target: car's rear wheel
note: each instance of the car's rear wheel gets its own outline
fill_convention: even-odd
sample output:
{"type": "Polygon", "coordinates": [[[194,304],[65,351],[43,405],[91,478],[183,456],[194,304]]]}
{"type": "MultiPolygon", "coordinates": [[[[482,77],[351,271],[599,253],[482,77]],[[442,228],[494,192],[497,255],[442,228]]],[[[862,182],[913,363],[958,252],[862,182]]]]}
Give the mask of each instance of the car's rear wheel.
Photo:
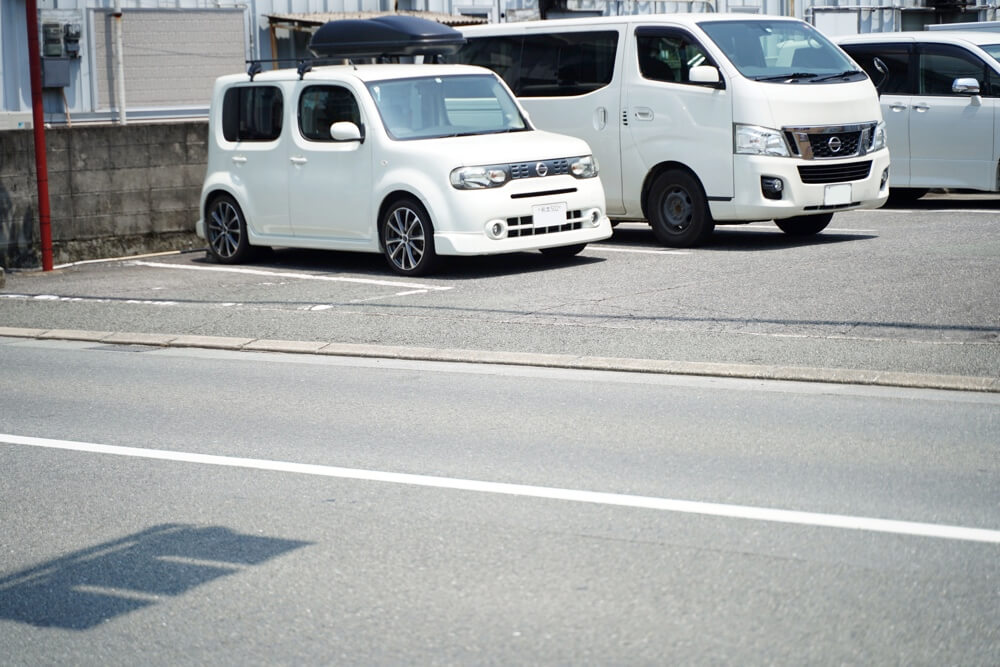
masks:
{"type": "Polygon", "coordinates": [[[577,244],[540,249],[540,252],[546,256],[558,258],[566,258],[578,255],[578,254],[584,250],[587,244],[585,243],[577,244]]]}
{"type": "Polygon", "coordinates": [[[230,195],[219,195],[212,201],[207,210],[205,229],[208,253],[216,260],[225,264],[238,264],[250,258],[252,249],[249,243],[245,219],[237,202],[230,195]]]}
{"type": "Polygon", "coordinates": [[[805,236],[817,234],[828,226],[833,217],[833,213],[828,213],[824,214],[798,216],[774,221],[777,226],[785,233],[794,236],[805,236]]]}
{"type": "Polygon", "coordinates": [[[411,276],[425,275],[435,268],[438,259],[435,251],[433,226],[429,215],[424,207],[413,199],[405,198],[397,201],[388,208],[382,218],[380,230],[384,254],[391,269],[397,274],[411,276]]]}

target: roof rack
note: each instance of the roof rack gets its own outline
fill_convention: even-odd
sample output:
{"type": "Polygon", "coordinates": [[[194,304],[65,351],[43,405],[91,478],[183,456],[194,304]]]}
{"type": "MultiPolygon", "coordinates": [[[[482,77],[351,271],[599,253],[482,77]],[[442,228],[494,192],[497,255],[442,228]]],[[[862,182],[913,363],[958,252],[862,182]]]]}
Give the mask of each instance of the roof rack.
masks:
{"type": "Polygon", "coordinates": [[[376,58],[386,56],[396,56],[437,55],[453,53],[467,41],[459,31],[435,21],[412,16],[394,15],[368,19],[346,19],[327,22],[316,31],[308,46],[309,50],[319,58],[376,58]]]}

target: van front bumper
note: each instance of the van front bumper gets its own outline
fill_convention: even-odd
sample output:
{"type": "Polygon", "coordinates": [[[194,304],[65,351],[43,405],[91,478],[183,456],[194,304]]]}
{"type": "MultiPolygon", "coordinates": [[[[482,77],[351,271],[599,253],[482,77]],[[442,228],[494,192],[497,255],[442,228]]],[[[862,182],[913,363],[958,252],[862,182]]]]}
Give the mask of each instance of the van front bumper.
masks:
{"type": "Polygon", "coordinates": [[[865,208],[877,208],[883,205],[888,197],[889,185],[887,174],[890,161],[888,150],[883,149],[863,156],[840,160],[807,160],[766,156],[734,155],[734,197],[729,201],[709,201],[713,219],[720,222],[782,219],[796,216],[865,208]],[[780,193],[776,195],[773,188],[774,179],[780,180],[780,193]]]}

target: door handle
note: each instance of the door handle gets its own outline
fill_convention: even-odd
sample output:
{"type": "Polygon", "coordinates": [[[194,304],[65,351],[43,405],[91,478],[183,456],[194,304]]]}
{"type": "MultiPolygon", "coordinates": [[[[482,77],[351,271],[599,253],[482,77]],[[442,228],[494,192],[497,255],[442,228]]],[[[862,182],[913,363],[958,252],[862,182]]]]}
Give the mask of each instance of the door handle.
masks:
{"type": "Polygon", "coordinates": [[[930,109],[929,105],[924,104],[920,104],[918,105],[913,105],[913,109],[917,111],[922,113],[927,111],[930,109]]]}
{"type": "Polygon", "coordinates": [[[306,164],[309,160],[307,158],[298,156],[299,157],[290,157],[290,160],[293,164],[298,165],[306,164]]]}
{"type": "Polygon", "coordinates": [[[607,121],[607,109],[603,107],[598,107],[594,113],[594,125],[595,129],[600,130],[604,129],[606,125],[607,121]]]}
{"type": "Polygon", "coordinates": [[[636,107],[634,110],[635,116],[637,120],[649,121],[653,119],[654,115],[653,110],[647,107],[636,107]]]}
{"type": "Polygon", "coordinates": [[[232,160],[233,163],[242,164],[247,162],[247,158],[244,156],[234,156],[233,155],[232,160]]]}
{"type": "Polygon", "coordinates": [[[906,110],[906,104],[890,104],[889,107],[891,111],[897,112],[901,112],[906,110]]]}

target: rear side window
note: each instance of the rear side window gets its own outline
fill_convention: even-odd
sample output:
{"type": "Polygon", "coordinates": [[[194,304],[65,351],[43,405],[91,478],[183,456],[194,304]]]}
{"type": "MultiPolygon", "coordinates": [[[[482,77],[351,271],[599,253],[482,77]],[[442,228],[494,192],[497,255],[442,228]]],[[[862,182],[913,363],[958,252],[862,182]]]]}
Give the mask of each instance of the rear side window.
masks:
{"type": "Polygon", "coordinates": [[[330,133],[331,124],[338,122],[351,122],[358,126],[364,137],[364,132],[359,107],[352,92],[341,86],[317,86],[308,86],[303,92],[299,100],[298,117],[299,127],[303,137],[313,141],[334,141],[330,133]]]}
{"type": "Polygon", "coordinates": [[[245,141],[273,141],[279,137],[282,129],[283,109],[283,100],[281,90],[274,86],[241,86],[228,89],[224,95],[222,114],[222,128],[225,139],[232,142],[245,141]]]}
{"type": "Polygon", "coordinates": [[[703,65],[715,66],[715,64],[700,45],[689,35],[681,31],[661,28],[639,28],[636,32],[638,61],[640,72],[644,78],[657,81],[689,83],[689,72],[692,67],[703,65]]]}
{"type": "Polygon", "coordinates": [[[547,33],[518,36],[471,38],[459,52],[450,57],[448,61],[482,66],[491,69],[503,78],[518,97],[565,97],[582,95],[599,89],[610,84],[614,71],[618,40],[617,31],[592,31],[588,32],[547,33]]]}
{"type": "Polygon", "coordinates": [[[914,91],[909,77],[910,65],[910,48],[906,45],[845,45],[841,47],[857,62],[870,78],[880,94],[910,94],[914,91]],[[886,72],[880,72],[876,59],[880,61],[886,72]]]}

